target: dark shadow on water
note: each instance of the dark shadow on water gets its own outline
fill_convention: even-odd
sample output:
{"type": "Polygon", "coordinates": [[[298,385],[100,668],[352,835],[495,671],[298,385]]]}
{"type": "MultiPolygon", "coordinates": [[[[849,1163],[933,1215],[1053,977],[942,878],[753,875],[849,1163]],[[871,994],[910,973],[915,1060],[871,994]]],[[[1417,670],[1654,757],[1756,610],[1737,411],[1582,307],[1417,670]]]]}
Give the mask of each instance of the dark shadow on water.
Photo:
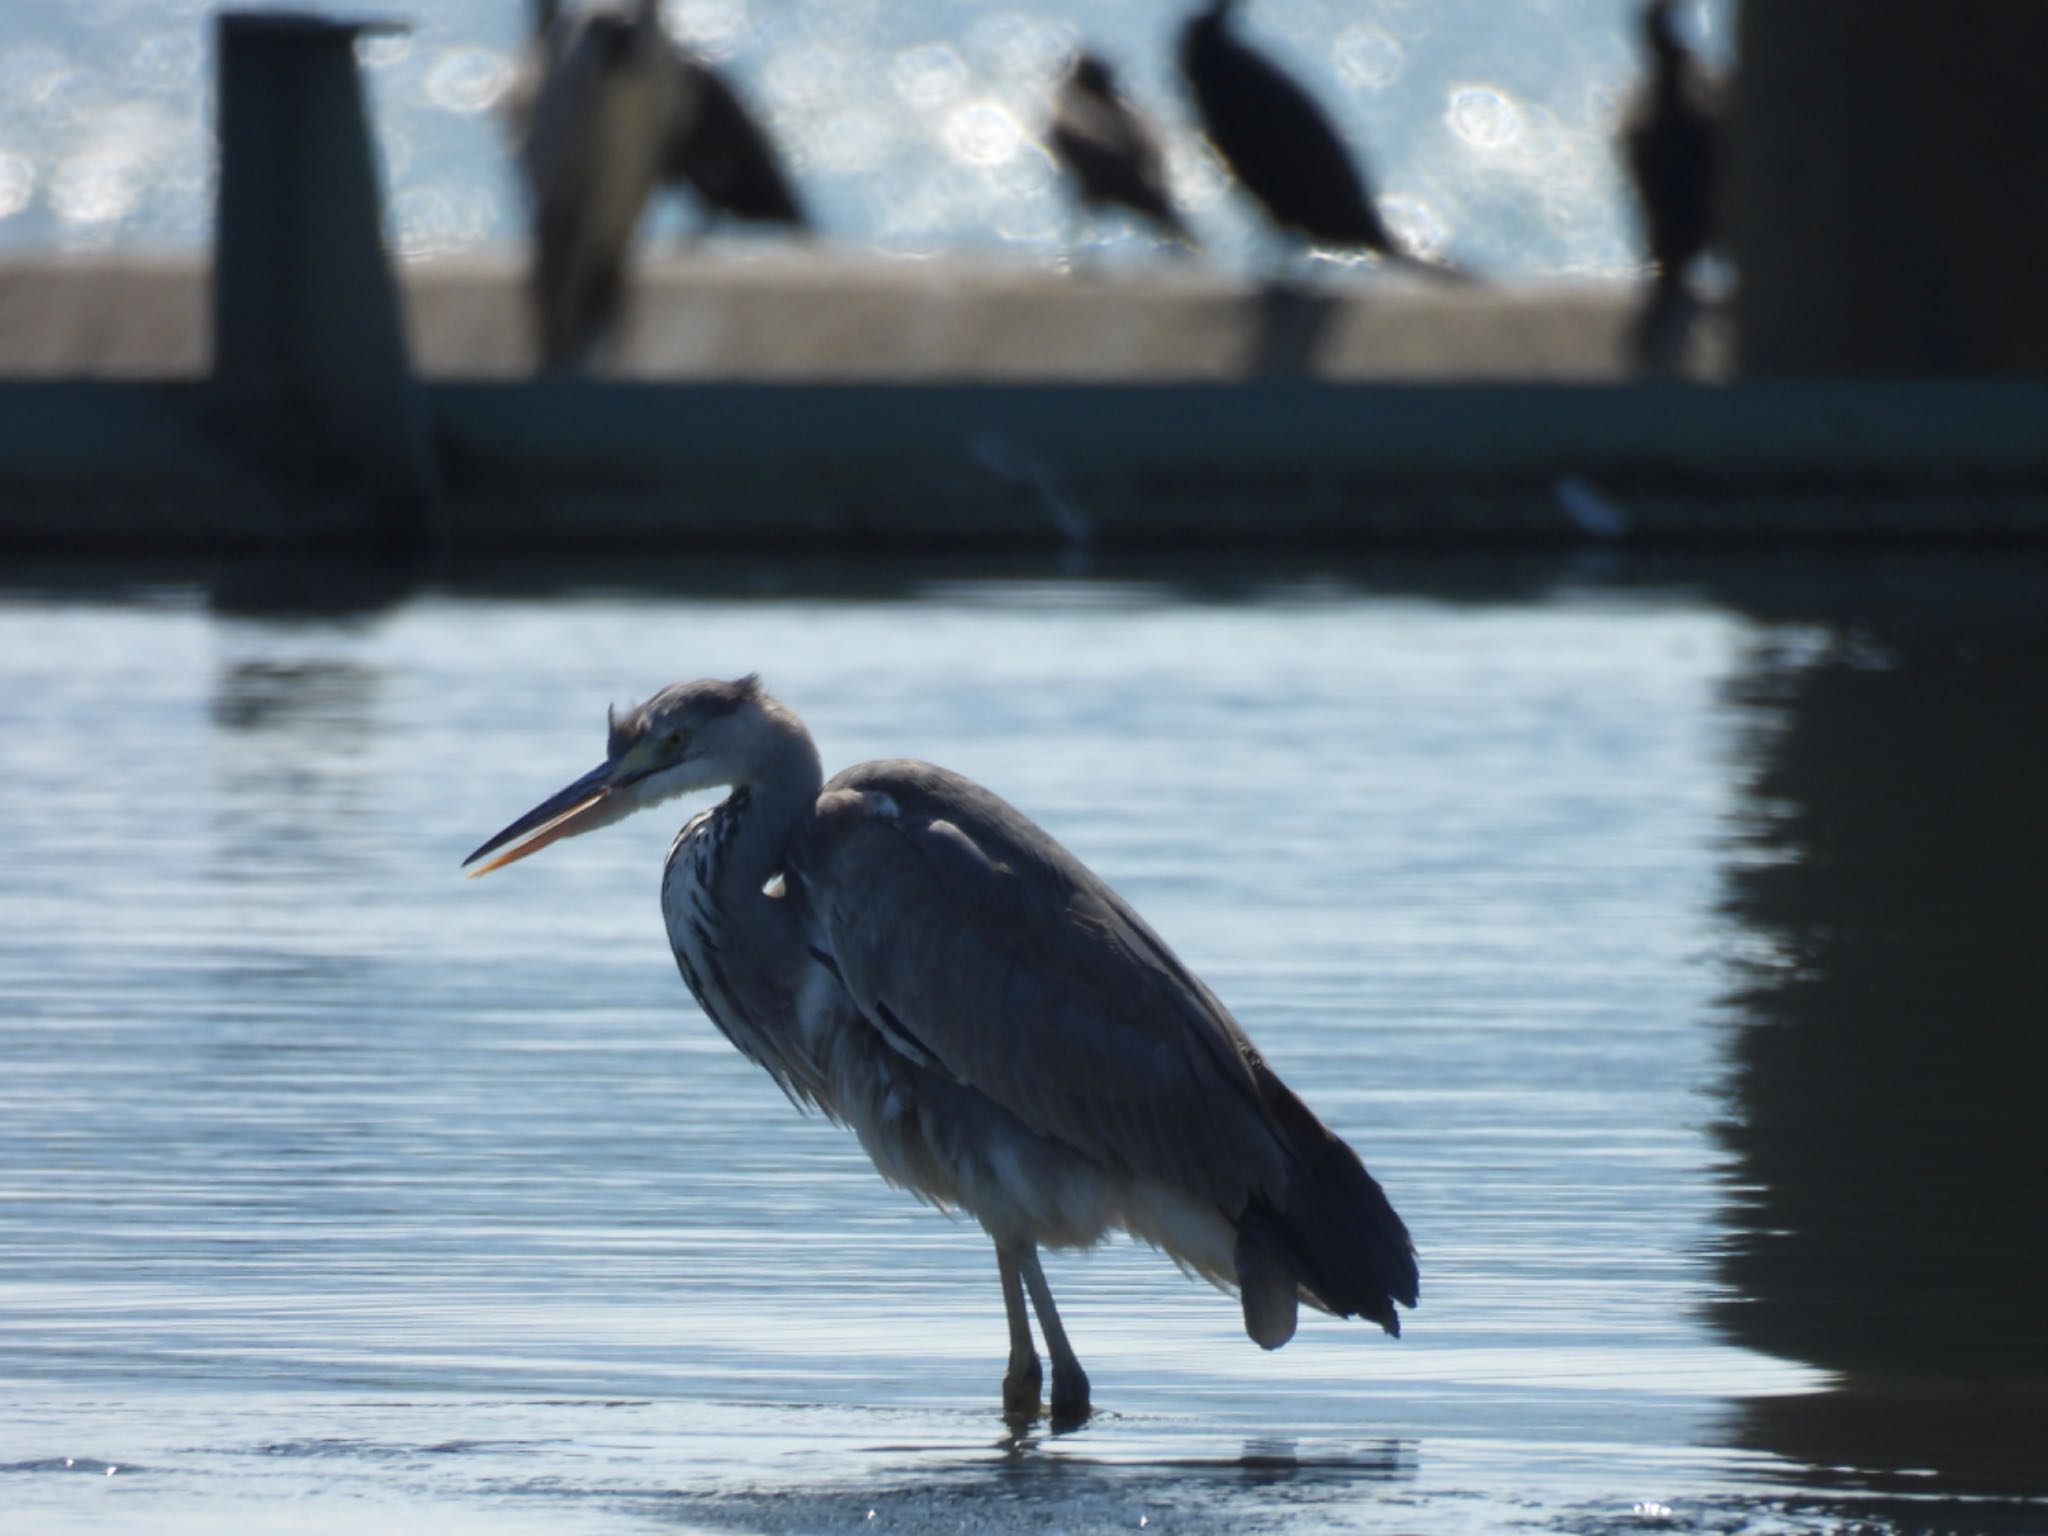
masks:
{"type": "Polygon", "coordinates": [[[224,731],[305,734],[331,750],[359,737],[367,724],[378,680],[372,669],[347,660],[319,658],[276,661],[257,657],[226,662],[220,669],[212,705],[213,719],[224,731]]]}
{"type": "Polygon", "coordinates": [[[1260,602],[1311,594],[1334,597],[1388,595],[1476,605],[1541,601],[1566,589],[1685,594],[1760,614],[1822,622],[1853,619],[1856,604],[1873,600],[1915,602],[1914,592],[2023,585],[2043,558],[2029,549],[1935,548],[1917,552],[1644,548],[1596,542],[1478,548],[1207,546],[1184,549],[845,551],[775,552],[660,548],[458,556],[399,566],[344,551],[278,555],[24,558],[0,570],[0,598],[147,605],[196,595],[218,615],[287,625],[372,620],[417,597],[531,601],[592,598],[860,602],[970,597],[1026,586],[1092,598],[1114,590],[1201,604],[1260,602]]]}
{"type": "Polygon", "coordinates": [[[195,594],[216,614],[282,624],[369,621],[418,596],[495,600],[694,598],[727,601],[875,602],[968,597],[1024,586],[1068,591],[1080,600],[1118,589],[1202,605],[1259,602],[1287,596],[1309,584],[1330,595],[1392,593],[1474,603],[1528,601],[1586,573],[1579,554],[1553,549],[1483,551],[1329,551],[1218,547],[1181,552],[1102,550],[858,554],[648,550],[451,559],[435,567],[396,568],[336,551],[316,557],[238,556],[213,559],[31,560],[12,563],[0,579],[0,596],[80,602],[151,604],[195,594]]]}
{"type": "Polygon", "coordinates": [[[1713,1322],[1741,1344],[1838,1373],[1834,1391],[1739,1404],[1734,1433],[1739,1442],[1837,1472],[1821,1478],[1899,1492],[2048,1496],[2048,1037],[2043,1011],[2048,949],[2048,584],[2037,561],[1978,567],[1965,581],[1892,563],[1811,593],[1733,586],[1726,595],[1760,619],[1823,627],[1786,648],[1764,647],[1738,698],[1755,719],[1744,822],[1732,848],[1725,911],[1763,945],[1730,1004],[1728,1116],[1717,1132],[1731,1159],[1713,1322]]]}
{"type": "Polygon", "coordinates": [[[236,560],[216,572],[208,582],[210,608],[229,617],[344,619],[370,617],[389,610],[417,594],[438,568],[425,560],[374,558],[344,552],[280,553],[236,560]]]}
{"type": "MultiPolygon", "coordinates": [[[[267,653],[287,626],[268,619],[248,626],[215,662],[209,709],[216,729],[206,737],[209,772],[201,802],[211,807],[196,871],[219,885],[317,913],[327,881],[352,876],[374,854],[364,830],[377,794],[371,751],[384,679],[378,669],[341,656],[273,656],[267,653]]],[[[300,930],[276,929],[249,943],[218,943],[194,959],[194,973],[211,976],[224,1011],[258,985],[274,998],[303,1000],[310,1005],[364,987],[382,961],[361,949],[330,943],[317,921],[300,930]]],[[[242,1069],[238,1057],[252,1049],[237,1035],[193,1048],[221,1054],[225,1081],[242,1069]]],[[[328,1050],[332,1043],[296,1039],[291,1048],[328,1050]]]]}
{"type": "Polygon", "coordinates": [[[361,821],[371,804],[364,760],[373,736],[381,678],[374,668],[336,657],[270,658],[258,646],[252,654],[219,659],[210,710],[219,732],[212,738],[217,807],[211,846],[218,875],[229,880],[276,869],[281,863],[346,863],[357,857],[361,821]]]}

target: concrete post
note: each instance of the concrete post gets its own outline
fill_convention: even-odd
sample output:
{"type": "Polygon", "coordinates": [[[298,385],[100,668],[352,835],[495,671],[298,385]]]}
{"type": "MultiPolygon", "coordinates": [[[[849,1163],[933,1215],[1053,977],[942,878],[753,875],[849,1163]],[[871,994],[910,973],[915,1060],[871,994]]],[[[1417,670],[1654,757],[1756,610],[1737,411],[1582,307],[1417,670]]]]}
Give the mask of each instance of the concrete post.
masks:
{"type": "Polygon", "coordinates": [[[1743,0],[1739,20],[1731,231],[1739,280],[1736,304],[1739,367],[1747,375],[2048,374],[2048,206],[2039,185],[2048,157],[2048,96],[2039,73],[2048,51],[2048,5],[2012,0],[1743,0]]]}
{"type": "Polygon", "coordinates": [[[272,459],[297,447],[303,471],[366,497],[378,537],[414,543],[427,533],[437,490],[422,399],[408,357],[399,294],[383,242],[380,193],[354,49],[358,34],[383,27],[296,14],[227,12],[217,22],[219,181],[213,273],[214,385],[237,425],[261,436],[257,456],[272,459]]]}

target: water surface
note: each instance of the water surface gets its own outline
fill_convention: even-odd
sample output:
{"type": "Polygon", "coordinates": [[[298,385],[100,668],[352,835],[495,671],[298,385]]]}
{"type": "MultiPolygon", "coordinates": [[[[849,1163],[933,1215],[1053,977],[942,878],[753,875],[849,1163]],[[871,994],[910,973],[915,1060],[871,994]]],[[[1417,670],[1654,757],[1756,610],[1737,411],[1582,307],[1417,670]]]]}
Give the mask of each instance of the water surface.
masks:
{"type": "Polygon", "coordinates": [[[346,570],[16,574],[0,604],[0,1494],[20,1531],[390,1530],[931,1529],[1466,1531],[2038,1529],[2048,1524],[2048,1341],[2035,1309],[2045,1256],[2032,950],[2043,909],[2041,574],[2008,560],[1866,567],[1199,569],[1073,577],[914,570],[502,571],[442,585],[358,587],[346,570]],[[1053,830],[1127,894],[1227,1002],[1293,1086],[1362,1151],[1418,1237],[1424,1299],[1400,1342],[1316,1316],[1276,1355],[1245,1341],[1235,1304],[1129,1244],[1047,1265],[1103,1411],[1076,1433],[1010,1432],[996,1413],[1003,1316],[986,1239],[881,1186],[849,1137],[792,1109],[695,1011],[666,952],[655,889],[680,806],[562,846],[482,883],[458,878],[469,847],[602,754],[604,709],[677,678],[755,670],[810,722],[828,764],[918,754],[983,779],[1053,830]]]}

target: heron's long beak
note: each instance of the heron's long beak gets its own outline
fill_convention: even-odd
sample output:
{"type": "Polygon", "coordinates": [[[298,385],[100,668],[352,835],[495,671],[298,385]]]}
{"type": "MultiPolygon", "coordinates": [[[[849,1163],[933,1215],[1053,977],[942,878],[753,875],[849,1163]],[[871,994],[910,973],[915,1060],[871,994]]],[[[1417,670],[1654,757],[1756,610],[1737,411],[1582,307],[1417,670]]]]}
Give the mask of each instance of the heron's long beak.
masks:
{"type": "Polygon", "coordinates": [[[463,861],[465,867],[512,842],[515,846],[471,872],[469,878],[476,878],[524,858],[562,838],[606,824],[628,809],[613,800],[621,778],[618,762],[606,762],[570,784],[491,837],[463,861]]]}

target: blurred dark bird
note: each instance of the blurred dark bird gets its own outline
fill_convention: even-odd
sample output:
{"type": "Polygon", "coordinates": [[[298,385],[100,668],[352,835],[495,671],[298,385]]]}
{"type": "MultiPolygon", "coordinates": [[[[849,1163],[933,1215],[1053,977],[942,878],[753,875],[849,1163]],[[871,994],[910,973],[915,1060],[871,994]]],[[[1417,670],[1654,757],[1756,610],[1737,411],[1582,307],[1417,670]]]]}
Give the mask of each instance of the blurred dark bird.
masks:
{"type": "Polygon", "coordinates": [[[1057,96],[1048,135],[1049,146],[1071,178],[1081,205],[1090,210],[1121,206],[1152,222],[1163,234],[1191,248],[1198,244],[1171,201],[1158,142],[1139,112],[1118,92],[1112,68],[1097,56],[1084,52],[1078,54],[1057,96]]]}
{"type": "Polygon", "coordinates": [[[672,140],[661,173],[665,185],[693,190],[708,214],[755,222],[784,224],[807,232],[810,225],[769,134],[723,75],[707,62],[683,49],[675,50],[681,90],[694,102],[687,129],[672,140]]]}
{"type": "Polygon", "coordinates": [[[692,105],[660,19],[658,0],[628,0],[562,9],[556,0],[535,0],[533,39],[505,104],[507,123],[528,194],[532,245],[529,286],[542,365],[551,369],[587,365],[615,336],[627,292],[631,246],[645,206],[658,184],[672,142],[691,120],[692,105]]]}
{"type": "Polygon", "coordinates": [[[1179,60],[1208,139],[1244,188],[1261,204],[1273,224],[1319,245],[1370,251],[1393,264],[1441,278],[1463,280],[1456,268],[1414,257],[1399,248],[1374,205],[1364,175],[1325,114],[1303,87],[1270,59],[1235,36],[1228,23],[1236,0],[1212,0],[1183,27],[1179,60]]]}
{"type": "Polygon", "coordinates": [[[530,25],[527,44],[499,106],[507,135],[516,153],[521,153],[531,130],[534,106],[556,40],[555,27],[561,11],[561,0],[531,0],[529,7],[530,25]]]}
{"type": "Polygon", "coordinates": [[[1672,365],[1683,344],[1694,302],[1688,283],[1689,270],[1717,239],[1717,184],[1720,171],[1720,101],[1715,82],[1674,29],[1675,0],[1648,0],[1640,15],[1650,72],[1623,113],[1621,141],[1641,212],[1645,242],[1656,272],[1637,323],[1632,345],[1638,365],[1649,369],[1672,365]]]}

